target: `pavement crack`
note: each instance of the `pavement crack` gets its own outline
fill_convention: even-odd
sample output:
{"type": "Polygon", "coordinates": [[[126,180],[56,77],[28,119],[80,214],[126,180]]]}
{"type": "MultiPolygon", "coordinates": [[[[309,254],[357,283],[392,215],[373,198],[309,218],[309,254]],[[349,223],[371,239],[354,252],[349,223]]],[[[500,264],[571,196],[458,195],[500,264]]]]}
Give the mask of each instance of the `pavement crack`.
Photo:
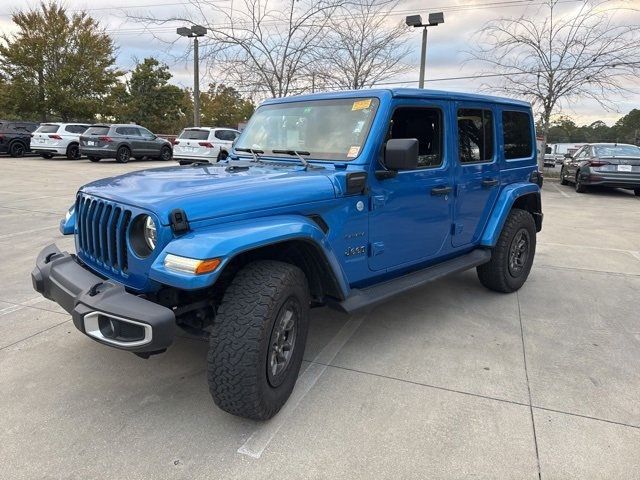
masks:
{"type": "Polygon", "coordinates": [[[530,384],[528,372],[526,353],[526,349],[524,337],[524,333],[519,296],[519,292],[515,291],[518,308],[518,314],[520,326],[524,367],[529,403],[533,434],[538,473],[538,478],[542,479],[538,444],[536,431],[534,414],[533,410],[530,384]]]}

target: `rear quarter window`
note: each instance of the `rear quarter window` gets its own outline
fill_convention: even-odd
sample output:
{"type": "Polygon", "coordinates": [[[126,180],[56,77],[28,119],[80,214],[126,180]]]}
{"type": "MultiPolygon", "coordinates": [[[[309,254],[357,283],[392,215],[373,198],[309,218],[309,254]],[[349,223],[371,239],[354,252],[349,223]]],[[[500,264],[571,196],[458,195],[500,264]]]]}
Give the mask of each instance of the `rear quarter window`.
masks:
{"type": "Polygon", "coordinates": [[[502,111],[504,155],[506,160],[530,158],[533,152],[533,142],[531,124],[531,117],[527,112],[509,111],[502,111]]]}

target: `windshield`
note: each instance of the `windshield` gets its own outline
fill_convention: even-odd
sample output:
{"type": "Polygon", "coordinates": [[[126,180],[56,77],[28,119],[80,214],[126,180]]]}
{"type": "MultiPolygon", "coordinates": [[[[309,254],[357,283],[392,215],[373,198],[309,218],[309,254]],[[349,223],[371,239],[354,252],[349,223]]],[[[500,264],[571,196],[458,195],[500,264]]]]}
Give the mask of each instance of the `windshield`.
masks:
{"type": "Polygon", "coordinates": [[[207,140],[209,135],[209,130],[191,129],[186,129],[181,132],[178,138],[180,139],[197,140],[207,140]]]}
{"type": "Polygon", "coordinates": [[[619,145],[613,146],[595,146],[596,157],[627,157],[631,156],[636,157],[640,156],[640,148],[635,146],[629,145],[619,145]]]}
{"type": "Polygon", "coordinates": [[[50,124],[44,124],[46,125],[41,125],[36,131],[36,132],[41,133],[55,133],[58,131],[59,127],[58,125],[50,124]]]}
{"type": "Polygon", "coordinates": [[[109,127],[107,126],[101,126],[99,127],[91,127],[89,128],[85,131],[85,135],[89,136],[94,135],[107,135],[109,131],[109,127]]]}
{"type": "Polygon", "coordinates": [[[312,101],[264,105],[255,112],[236,144],[236,149],[248,149],[259,150],[272,155],[274,150],[293,150],[308,153],[310,159],[350,161],[358,156],[366,139],[380,101],[376,98],[352,99],[316,100],[312,101]]]}

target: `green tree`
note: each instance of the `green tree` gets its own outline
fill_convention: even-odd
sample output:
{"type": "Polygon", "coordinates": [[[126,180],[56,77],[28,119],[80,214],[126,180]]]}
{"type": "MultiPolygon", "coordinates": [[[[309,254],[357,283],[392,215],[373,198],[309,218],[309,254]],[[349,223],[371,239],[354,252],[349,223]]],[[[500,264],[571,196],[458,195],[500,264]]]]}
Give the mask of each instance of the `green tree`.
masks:
{"type": "Polygon", "coordinates": [[[68,121],[74,119],[92,119],[101,108],[104,100],[120,74],[115,67],[115,49],[112,41],[96,21],[84,12],[69,14],[63,6],[51,2],[40,4],[39,8],[16,13],[11,16],[18,29],[16,33],[11,35],[4,34],[0,36],[0,72],[9,84],[7,107],[24,117],[38,118],[42,121],[57,119],[68,121]]]}
{"type": "Polygon", "coordinates": [[[214,127],[222,127],[237,128],[239,123],[247,121],[255,109],[254,105],[250,100],[244,99],[241,95],[235,88],[221,84],[212,83],[206,92],[201,93],[201,124],[214,127]]]}
{"type": "Polygon", "coordinates": [[[192,99],[187,91],[169,83],[172,76],[167,65],[160,63],[156,58],[146,58],[137,64],[126,84],[121,84],[114,89],[110,98],[110,106],[111,114],[117,122],[134,122],[144,126],[154,132],[171,134],[176,133],[188,124],[192,115],[192,99]]]}
{"type": "Polygon", "coordinates": [[[613,129],[615,133],[616,141],[640,145],[640,109],[633,109],[628,114],[623,117],[614,125],[613,129]]]}

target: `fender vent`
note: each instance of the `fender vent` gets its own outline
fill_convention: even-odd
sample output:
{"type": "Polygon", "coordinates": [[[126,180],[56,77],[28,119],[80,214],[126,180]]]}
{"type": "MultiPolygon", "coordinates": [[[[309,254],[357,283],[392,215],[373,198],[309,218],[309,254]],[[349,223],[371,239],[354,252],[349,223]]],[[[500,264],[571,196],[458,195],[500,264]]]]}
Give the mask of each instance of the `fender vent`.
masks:
{"type": "Polygon", "coordinates": [[[309,220],[310,219],[320,227],[323,232],[323,233],[327,234],[329,230],[329,226],[327,224],[321,216],[316,214],[313,214],[308,216],[309,220]]]}

